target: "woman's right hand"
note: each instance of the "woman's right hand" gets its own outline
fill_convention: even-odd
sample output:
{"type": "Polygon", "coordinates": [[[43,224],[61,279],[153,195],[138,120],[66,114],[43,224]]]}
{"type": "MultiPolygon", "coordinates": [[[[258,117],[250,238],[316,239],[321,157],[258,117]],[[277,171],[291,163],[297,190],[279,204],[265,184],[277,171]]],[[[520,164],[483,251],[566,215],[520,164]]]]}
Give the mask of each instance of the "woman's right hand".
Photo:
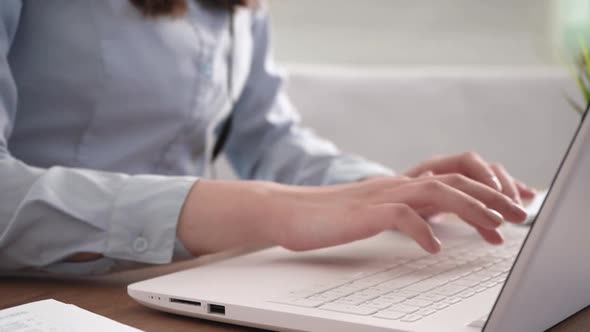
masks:
{"type": "Polygon", "coordinates": [[[189,195],[181,214],[177,232],[180,239],[194,256],[254,243],[273,243],[295,251],[309,250],[338,245],[374,236],[386,230],[396,229],[409,236],[428,252],[437,253],[442,245],[433,232],[428,222],[421,217],[421,211],[434,211],[438,213],[454,213],[477,230],[484,240],[493,244],[500,244],[504,240],[497,229],[504,220],[517,223],[525,220],[526,212],[509,197],[485,185],[458,174],[447,174],[418,178],[396,177],[385,177],[343,185],[316,187],[289,186],[264,182],[199,180],[189,195]]]}

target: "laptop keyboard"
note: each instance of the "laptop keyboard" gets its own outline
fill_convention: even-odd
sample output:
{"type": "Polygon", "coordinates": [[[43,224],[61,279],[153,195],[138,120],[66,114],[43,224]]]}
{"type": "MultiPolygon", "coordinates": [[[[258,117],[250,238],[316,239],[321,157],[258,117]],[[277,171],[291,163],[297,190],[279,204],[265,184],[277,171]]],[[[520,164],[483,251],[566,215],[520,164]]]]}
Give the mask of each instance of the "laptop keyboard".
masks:
{"type": "Polygon", "coordinates": [[[369,268],[364,272],[349,278],[340,279],[301,290],[294,291],[283,297],[270,301],[276,303],[318,309],[406,322],[414,322],[454,305],[477,294],[504,282],[522,242],[522,235],[508,232],[504,246],[494,247],[483,244],[480,239],[462,243],[446,249],[437,255],[423,255],[419,257],[394,259],[394,263],[388,267],[369,268]]]}

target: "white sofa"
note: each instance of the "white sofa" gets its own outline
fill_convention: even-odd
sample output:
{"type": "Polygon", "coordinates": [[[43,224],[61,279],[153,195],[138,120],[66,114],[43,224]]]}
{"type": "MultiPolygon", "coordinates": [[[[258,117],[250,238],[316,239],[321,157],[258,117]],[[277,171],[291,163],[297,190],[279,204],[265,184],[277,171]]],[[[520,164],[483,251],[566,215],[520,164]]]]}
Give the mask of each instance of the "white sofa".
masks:
{"type": "MultiPolygon", "coordinates": [[[[334,141],[344,150],[357,153],[401,171],[423,159],[433,155],[473,150],[480,152],[486,159],[503,162],[512,173],[538,188],[548,186],[581,117],[566,103],[565,95],[579,97],[575,84],[566,71],[559,68],[444,68],[398,69],[374,68],[368,69],[303,66],[291,65],[288,89],[294,103],[302,114],[305,124],[316,129],[321,135],[334,141]]],[[[222,166],[226,175],[228,168],[222,166]]]]}

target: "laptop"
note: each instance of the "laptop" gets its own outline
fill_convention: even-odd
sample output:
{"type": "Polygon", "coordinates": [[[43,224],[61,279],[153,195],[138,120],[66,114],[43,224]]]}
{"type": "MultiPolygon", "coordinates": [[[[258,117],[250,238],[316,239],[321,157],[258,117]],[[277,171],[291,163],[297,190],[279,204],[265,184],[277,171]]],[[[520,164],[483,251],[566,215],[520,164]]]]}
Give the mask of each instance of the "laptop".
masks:
{"type": "Polygon", "coordinates": [[[395,232],[385,232],[373,238],[335,247],[306,252],[293,252],[277,247],[132,284],[128,288],[129,295],[141,304],[162,311],[205,319],[275,330],[296,331],[415,331],[460,332],[487,331],[541,331],[549,328],[590,304],[590,155],[590,121],[583,120],[573,139],[536,219],[531,228],[505,224],[502,228],[507,241],[501,246],[486,245],[474,231],[463,223],[451,220],[433,225],[434,230],[442,241],[443,249],[438,255],[429,255],[407,238],[395,232]]]}

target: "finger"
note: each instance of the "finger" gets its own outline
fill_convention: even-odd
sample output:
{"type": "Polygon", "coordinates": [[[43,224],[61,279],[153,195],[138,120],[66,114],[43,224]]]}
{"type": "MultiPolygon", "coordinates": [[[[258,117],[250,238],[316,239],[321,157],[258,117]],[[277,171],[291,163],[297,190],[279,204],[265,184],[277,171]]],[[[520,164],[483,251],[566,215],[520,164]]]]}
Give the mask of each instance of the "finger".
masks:
{"type": "MultiPolygon", "coordinates": [[[[499,245],[503,243],[504,239],[501,233],[498,229],[487,229],[476,226],[475,228],[485,241],[491,244],[495,245],[499,245]]],[[[419,215],[430,223],[436,223],[445,215],[441,214],[436,214],[436,210],[431,207],[427,207],[418,211],[419,215]]],[[[491,190],[487,186],[486,189],[491,190]]]]}
{"type": "Polygon", "coordinates": [[[455,188],[440,181],[432,179],[419,181],[401,186],[393,190],[390,198],[394,201],[398,202],[402,202],[417,210],[428,206],[436,208],[440,212],[450,212],[456,214],[469,224],[489,229],[495,229],[503,223],[503,217],[497,212],[487,208],[485,204],[479,201],[475,198],[455,188]]]}
{"type": "Polygon", "coordinates": [[[439,252],[441,248],[441,242],[434,234],[429,224],[414,211],[410,206],[403,204],[385,204],[380,207],[385,210],[385,214],[384,218],[378,221],[385,223],[386,227],[392,228],[396,228],[403,233],[409,236],[421,246],[426,251],[433,254],[439,252]]]}
{"type": "Polygon", "coordinates": [[[504,243],[504,238],[500,231],[497,229],[493,229],[493,230],[477,227],[476,228],[477,232],[481,235],[484,240],[489,243],[495,245],[499,245],[503,243],[504,243]]]}
{"type": "Polygon", "coordinates": [[[490,165],[492,169],[495,173],[499,180],[502,186],[502,192],[509,197],[522,206],[522,201],[520,197],[520,194],[512,177],[501,164],[496,163],[490,165]]]}
{"type": "Polygon", "coordinates": [[[477,154],[473,152],[470,152],[448,157],[434,158],[420,164],[406,173],[407,176],[412,177],[416,177],[420,174],[428,170],[432,171],[435,174],[459,173],[489,186],[499,191],[502,190],[501,185],[494,172],[484,160],[477,154]]]}
{"type": "Polygon", "coordinates": [[[518,190],[520,194],[522,199],[530,200],[536,197],[537,192],[522,182],[518,180],[515,180],[515,183],[518,190]]]}
{"type": "Polygon", "coordinates": [[[430,179],[418,179],[414,180],[414,183],[422,182],[432,180],[440,181],[457,189],[474,198],[482,203],[489,208],[500,213],[507,221],[516,222],[523,222],[527,217],[527,213],[521,206],[517,204],[505,195],[481,183],[459,174],[448,174],[444,175],[437,175],[430,179]]]}
{"type": "Polygon", "coordinates": [[[461,154],[458,158],[459,167],[463,174],[475,180],[485,184],[496,190],[501,191],[503,190],[502,184],[494,171],[478,154],[470,152],[470,153],[461,154]]]}

